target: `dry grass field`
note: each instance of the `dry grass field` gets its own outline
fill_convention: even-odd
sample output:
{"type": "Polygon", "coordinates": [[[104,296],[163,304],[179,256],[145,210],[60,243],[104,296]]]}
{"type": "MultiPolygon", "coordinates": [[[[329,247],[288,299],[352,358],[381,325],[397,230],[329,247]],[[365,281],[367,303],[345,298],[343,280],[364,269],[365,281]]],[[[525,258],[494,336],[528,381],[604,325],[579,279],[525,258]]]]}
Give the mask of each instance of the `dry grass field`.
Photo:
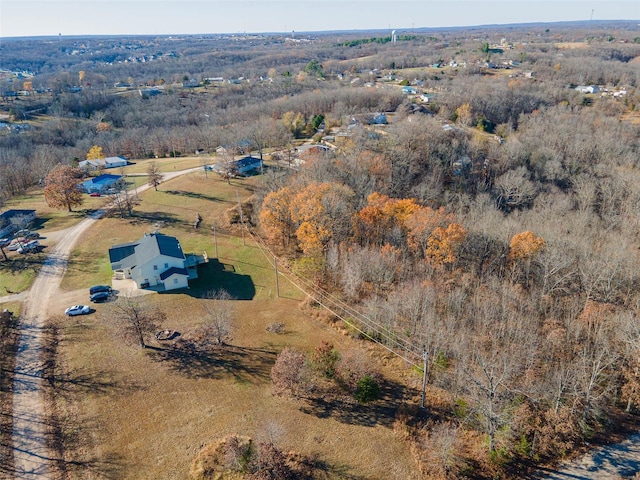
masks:
{"type": "MultiPolygon", "coordinates": [[[[272,395],[269,373],[277,354],[286,345],[310,351],[324,339],[333,343],[340,352],[359,347],[353,341],[302,313],[295,299],[237,301],[231,347],[209,353],[185,356],[177,355],[167,346],[154,343],[147,349],[126,345],[119,340],[108,307],[82,319],[62,320],[59,348],[60,374],[61,423],[67,440],[68,458],[75,463],[66,465],[71,478],[187,479],[190,464],[200,448],[234,432],[257,439],[274,438],[278,446],[321,459],[326,465],[326,478],[380,479],[387,478],[417,478],[413,461],[404,443],[393,431],[393,403],[386,399],[364,407],[349,405],[334,409],[331,405],[277,397],[272,395]],[[286,329],[283,335],[269,334],[265,328],[275,321],[285,322],[286,329]]],[[[199,324],[200,309],[198,300],[183,294],[154,296],[146,298],[169,314],[164,327],[178,329],[184,336],[199,324]]]]}
{"type": "MultiPolygon", "coordinates": [[[[232,303],[235,314],[229,348],[180,354],[169,342],[152,341],[147,350],[121,341],[113,317],[113,304],[96,305],[96,313],[85,317],[58,318],[57,415],[69,462],[59,464],[69,478],[188,479],[189,467],[197,453],[205,446],[231,434],[247,435],[257,440],[272,438],[283,450],[294,450],[323,461],[324,478],[370,479],[417,478],[416,467],[406,444],[394,433],[393,422],[397,405],[390,396],[365,407],[348,401],[341,405],[273,396],[269,373],[279,351],[288,345],[310,352],[324,340],[333,343],[339,351],[366,350],[372,363],[378,362],[367,344],[349,337],[330,326],[304,313],[300,306],[304,296],[284,279],[280,280],[280,297],[276,296],[274,272],[266,256],[250,240],[222,232],[217,236],[219,257],[216,261],[211,223],[223,224],[224,212],[251,194],[251,184],[258,178],[234,181],[229,185],[215,176],[196,173],[161,184],[159,191],[146,191],[133,219],[103,218],[87,233],[75,250],[62,286],[68,291],[60,297],[54,311],[61,311],[67,304],[86,301],[86,286],[110,281],[107,251],[110,244],[134,240],[159,224],[161,232],[177,236],[186,251],[207,252],[211,258],[189,290],[144,296],[144,301],[159,308],[168,315],[162,327],[179,331],[185,339],[202,323],[202,294],[210,289],[225,288],[237,299],[232,303]],[[286,325],[283,334],[269,333],[266,327],[279,321],[286,325]],[[197,231],[192,227],[196,212],[203,216],[203,227],[197,231]]],[[[389,366],[378,365],[385,376],[385,391],[400,395],[404,388],[389,366]]],[[[401,365],[397,371],[407,373],[401,365]]]]}

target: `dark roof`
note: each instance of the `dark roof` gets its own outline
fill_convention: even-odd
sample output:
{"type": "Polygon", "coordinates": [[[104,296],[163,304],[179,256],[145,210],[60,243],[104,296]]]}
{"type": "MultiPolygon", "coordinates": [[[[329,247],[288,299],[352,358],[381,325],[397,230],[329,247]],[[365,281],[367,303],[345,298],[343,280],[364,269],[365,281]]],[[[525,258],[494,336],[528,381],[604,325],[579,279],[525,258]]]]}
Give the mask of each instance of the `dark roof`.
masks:
{"type": "Polygon", "coordinates": [[[261,162],[260,158],[252,157],[253,156],[248,156],[235,161],[235,163],[239,168],[253,165],[257,165],[261,164],[261,162]]]}
{"type": "Polygon", "coordinates": [[[1,214],[0,213],[0,218],[8,220],[9,219],[17,216],[21,216],[22,215],[27,216],[35,214],[36,210],[26,209],[12,209],[6,211],[1,214]]]}
{"type": "Polygon", "coordinates": [[[179,242],[175,237],[165,235],[158,233],[146,234],[139,241],[122,244],[112,246],[109,250],[110,261],[113,268],[123,268],[127,266],[143,265],[160,255],[184,259],[185,257],[179,242]],[[112,265],[119,263],[121,265],[112,265]]]}
{"type": "Polygon", "coordinates": [[[109,249],[109,254],[110,262],[113,263],[119,262],[123,259],[135,253],[135,247],[140,243],[136,242],[135,242],[125,244],[115,245],[109,249]]]}
{"type": "Polygon", "coordinates": [[[172,267],[160,274],[160,280],[164,280],[170,277],[171,275],[176,274],[187,276],[188,276],[188,271],[184,268],[172,267]]]}
{"type": "Polygon", "coordinates": [[[154,236],[157,241],[160,253],[163,255],[169,256],[181,259],[184,259],[185,257],[180,245],[179,241],[174,237],[164,235],[160,234],[154,234],[154,236]]]}

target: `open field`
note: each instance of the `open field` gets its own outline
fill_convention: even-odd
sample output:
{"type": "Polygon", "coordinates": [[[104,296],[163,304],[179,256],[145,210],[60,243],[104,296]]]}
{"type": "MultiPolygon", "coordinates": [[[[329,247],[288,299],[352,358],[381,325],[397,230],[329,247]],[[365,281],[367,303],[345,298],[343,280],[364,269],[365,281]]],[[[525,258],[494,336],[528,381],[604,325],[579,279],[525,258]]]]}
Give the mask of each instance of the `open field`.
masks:
{"type": "Polygon", "coordinates": [[[150,164],[155,161],[159,168],[160,172],[171,172],[177,170],[182,170],[195,167],[202,166],[204,161],[207,165],[214,163],[219,160],[214,156],[205,155],[201,156],[175,157],[151,159],[134,159],[129,162],[134,163],[123,168],[114,169],[114,171],[123,172],[125,174],[146,173],[150,164]]]}

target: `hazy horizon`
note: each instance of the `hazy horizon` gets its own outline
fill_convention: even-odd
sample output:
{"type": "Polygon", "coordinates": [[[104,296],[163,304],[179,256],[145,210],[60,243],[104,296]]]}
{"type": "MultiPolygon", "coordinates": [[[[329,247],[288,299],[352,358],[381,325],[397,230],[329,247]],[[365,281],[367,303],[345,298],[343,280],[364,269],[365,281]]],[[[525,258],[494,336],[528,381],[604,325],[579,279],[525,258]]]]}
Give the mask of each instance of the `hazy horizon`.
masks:
{"type": "Polygon", "coordinates": [[[321,2],[310,0],[242,0],[238,1],[218,0],[167,0],[155,2],[151,0],[116,1],[106,0],[0,0],[0,37],[111,35],[176,35],[311,32],[396,29],[447,28],[595,20],[639,21],[640,17],[640,2],[633,0],[595,1],[564,0],[557,2],[533,0],[501,1],[466,0],[399,0],[350,0],[343,2],[332,0],[321,2]]]}

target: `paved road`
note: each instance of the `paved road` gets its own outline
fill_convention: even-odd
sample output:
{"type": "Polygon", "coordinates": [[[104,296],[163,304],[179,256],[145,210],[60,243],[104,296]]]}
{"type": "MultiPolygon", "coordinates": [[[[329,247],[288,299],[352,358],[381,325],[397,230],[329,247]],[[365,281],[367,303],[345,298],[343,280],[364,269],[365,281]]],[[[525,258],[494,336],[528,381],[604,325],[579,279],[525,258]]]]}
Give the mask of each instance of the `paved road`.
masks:
{"type": "MultiPolygon", "coordinates": [[[[69,256],[75,244],[82,234],[104,215],[104,210],[98,210],[78,224],[64,231],[59,237],[59,241],[48,256],[38,276],[29,291],[15,296],[1,297],[0,302],[14,299],[23,298],[24,302],[16,360],[13,402],[13,439],[15,471],[14,478],[47,480],[51,478],[52,453],[48,450],[46,417],[44,411],[44,402],[42,390],[43,376],[42,350],[44,343],[44,330],[52,298],[56,295],[65,272],[69,256]]],[[[165,181],[184,174],[201,170],[200,166],[191,169],[163,174],[165,181]]],[[[137,194],[151,187],[147,185],[137,188],[137,194]]]]}

